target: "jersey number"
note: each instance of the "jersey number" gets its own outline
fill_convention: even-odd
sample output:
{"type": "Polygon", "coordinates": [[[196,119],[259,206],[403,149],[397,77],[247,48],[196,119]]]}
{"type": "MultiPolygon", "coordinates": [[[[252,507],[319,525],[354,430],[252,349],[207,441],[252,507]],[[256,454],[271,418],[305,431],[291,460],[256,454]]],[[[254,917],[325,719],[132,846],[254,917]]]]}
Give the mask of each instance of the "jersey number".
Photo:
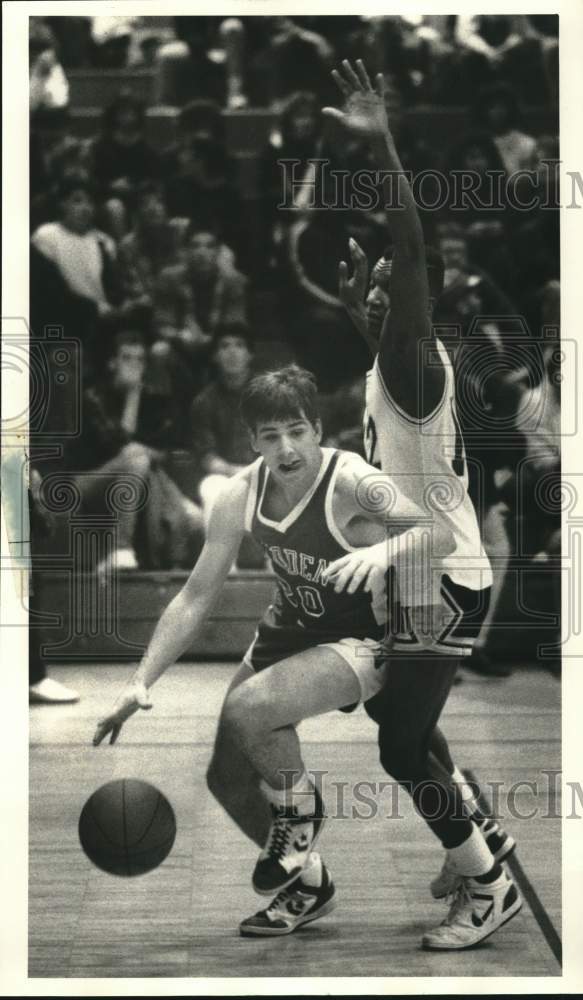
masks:
{"type": "Polygon", "coordinates": [[[364,446],[367,463],[381,469],[380,461],[375,460],[378,438],[376,426],[372,416],[367,415],[367,419],[364,434],[364,446]]]}
{"type": "Polygon", "coordinates": [[[321,617],[325,612],[320,593],[317,588],[304,585],[297,586],[295,589],[286,581],[280,578],[280,583],[287,599],[292,606],[297,609],[301,606],[305,614],[314,617],[321,617]]]}

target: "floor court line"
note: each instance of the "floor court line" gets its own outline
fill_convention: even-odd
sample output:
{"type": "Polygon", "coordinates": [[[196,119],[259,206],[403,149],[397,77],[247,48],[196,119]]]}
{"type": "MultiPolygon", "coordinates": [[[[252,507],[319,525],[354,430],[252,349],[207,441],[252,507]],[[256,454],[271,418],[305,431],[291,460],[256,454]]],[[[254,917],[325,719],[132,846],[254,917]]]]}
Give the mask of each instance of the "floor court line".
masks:
{"type": "MultiPolygon", "coordinates": [[[[562,943],[559,935],[535,889],[527,875],[517,855],[517,848],[505,861],[521,891],[550,949],[558,963],[562,966],[562,943]]],[[[479,783],[473,771],[465,768],[464,774],[474,787],[478,789],[477,800],[480,809],[485,815],[492,816],[492,807],[481,790],[479,783]]]]}

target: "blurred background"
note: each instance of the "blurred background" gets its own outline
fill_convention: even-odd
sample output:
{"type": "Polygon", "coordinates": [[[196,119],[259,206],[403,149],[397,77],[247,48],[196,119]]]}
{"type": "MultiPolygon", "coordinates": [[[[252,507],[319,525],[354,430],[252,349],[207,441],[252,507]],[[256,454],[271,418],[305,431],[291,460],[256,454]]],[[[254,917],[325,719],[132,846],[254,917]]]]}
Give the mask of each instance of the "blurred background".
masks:
{"type": "MultiPolygon", "coordinates": [[[[541,636],[551,647],[558,637],[560,528],[560,298],[558,182],[558,19],[555,15],[370,17],[30,17],[30,319],[33,339],[54,386],[43,410],[43,435],[58,445],[56,458],[33,446],[31,486],[33,544],[37,566],[31,647],[41,680],[51,657],[135,658],[161,610],[201,552],[209,510],[225,479],[254,458],[237,413],[240,391],[252,372],[296,360],[316,372],[322,392],[325,443],[361,451],[364,374],[371,360],[338,301],[337,268],[353,235],[374,261],[387,241],[382,211],[334,211],[330,172],[370,167],[367,145],[348,138],[320,114],[322,105],[338,103],[330,69],[343,58],[363,58],[370,73],[384,73],[390,122],[404,167],[426,178],[424,201],[440,201],[439,209],[420,208],[426,239],[442,251],[447,283],[434,317],[456,364],[459,404],[471,473],[471,490],[495,573],[495,606],[471,665],[484,673],[507,674],[516,658],[559,671],[557,650],[540,655],[541,636]],[[499,198],[492,208],[456,205],[453,182],[439,199],[438,171],[449,183],[458,171],[472,172],[484,191],[495,180],[499,198]],[[47,329],[72,342],[63,374],[57,342],[48,347],[47,329]],[[69,609],[47,648],[46,613],[69,609]],[[74,498],[64,506],[55,485],[66,480],[74,498]],[[85,577],[113,582],[109,588],[71,583],[85,577]],[[280,160],[295,160],[293,177],[281,171],[280,160]],[[86,610],[71,611],[71,591],[86,610]]],[[[269,572],[257,547],[244,543],[218,615],[196,652],[209,656],[239,655],[270,590],[269,572]]]]}

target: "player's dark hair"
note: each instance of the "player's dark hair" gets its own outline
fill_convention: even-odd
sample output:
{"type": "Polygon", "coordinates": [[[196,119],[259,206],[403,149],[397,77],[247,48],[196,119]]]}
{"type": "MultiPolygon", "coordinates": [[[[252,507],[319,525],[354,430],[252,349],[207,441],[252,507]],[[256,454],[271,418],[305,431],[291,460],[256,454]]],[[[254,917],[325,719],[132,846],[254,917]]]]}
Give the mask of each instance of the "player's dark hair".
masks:
{"type": "Polygon", "coordinates": [[[241,413],[244,421],[250,429],[254,430],[260,422],[283,421],[304,417],[314,426],[319,417],[318,392],[315,376],[310,372],[294,364],[276,370],[263,373],[252,378],[243,390],[241,401],[241,413]]]}
{"type": "MultiPolygon", "coordinates": [[[[444,286],[444,274],[445,268],[443,258],[439,250],[427,244],[425,248],[426,265],[429,287],[429,291],[431,298],[436,299],[442,294],[444,286]]],[[[383,259],[388,261],[392,259],[394,251],[393,245],[388,245],[383,252],[383,259]]]]}

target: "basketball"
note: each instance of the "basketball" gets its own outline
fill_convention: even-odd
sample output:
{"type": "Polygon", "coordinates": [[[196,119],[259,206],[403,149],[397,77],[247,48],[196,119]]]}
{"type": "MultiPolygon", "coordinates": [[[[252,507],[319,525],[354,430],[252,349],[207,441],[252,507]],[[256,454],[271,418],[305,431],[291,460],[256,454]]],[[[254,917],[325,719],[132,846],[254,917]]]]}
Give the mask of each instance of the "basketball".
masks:
{"type": "Polygon", "coordinates": [[[168,855],[174,843],[176,832],[176,823],[173,809],[164,795],[151,784],[137,779],[119,779],[103,785],[92,794],[83,807],[79,822],[79,838],[85,854],[97,867],[111,874],[121,876],[134,876],[143,874],[158,867],[168,855]]]}

